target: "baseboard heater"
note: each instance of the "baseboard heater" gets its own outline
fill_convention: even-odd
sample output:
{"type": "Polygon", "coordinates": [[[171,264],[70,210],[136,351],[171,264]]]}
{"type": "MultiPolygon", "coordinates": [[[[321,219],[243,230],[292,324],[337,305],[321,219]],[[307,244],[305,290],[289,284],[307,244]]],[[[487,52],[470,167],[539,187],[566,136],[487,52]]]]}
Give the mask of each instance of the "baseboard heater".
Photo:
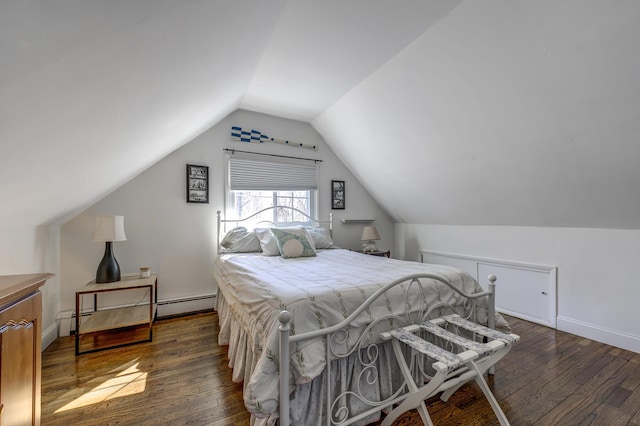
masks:
{"type": "Polygon", "coordinates": [[[493,274],[497,276],[496,289],[496,309],[500,312],[557,329],[557,267],[545,265],[540,265],[504,260],[484,258],[460,254],[420,250],[422,262],[447,265],[456,267],[470,274],[486,289],[488,284],[488,275],[493,274]]]}
{"type": "Polygon", "coordinates": [[[183,303],[208,299],[216,300],[216,294],[209,294],[211,295],[206,295],[190,297],[170,299],[158,301],[158,306],[171,305],[169,304],[183,303]]]}
{"type": "Polygon", "coordinates": [[[158,301],[157,306],[158,304],[157,316],[160,318],[173,316],[187,313],[204,311],[215,308],[216,294],[205,294],[207,295],[192,296],[188,297],[167,299],[158,301]]]}

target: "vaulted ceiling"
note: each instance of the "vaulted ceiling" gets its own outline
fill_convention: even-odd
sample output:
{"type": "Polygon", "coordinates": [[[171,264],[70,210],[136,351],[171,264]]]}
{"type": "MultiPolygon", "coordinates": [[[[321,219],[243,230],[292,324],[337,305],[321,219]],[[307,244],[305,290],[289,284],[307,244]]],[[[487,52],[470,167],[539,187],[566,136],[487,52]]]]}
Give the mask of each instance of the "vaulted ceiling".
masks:
{"type": "Polygon", "coordinates": [[[398,221],[416,223],[640,228],[640,199],[637,195],[640,122],[640,3],[628,1],[494,1],[278,0],[137,0],[131,1],[87,0],[0,0],[0,197],[4,222],[38,224],[59,220],[105,195],[240,107],[310,122],[376,199],[398,221]]]}

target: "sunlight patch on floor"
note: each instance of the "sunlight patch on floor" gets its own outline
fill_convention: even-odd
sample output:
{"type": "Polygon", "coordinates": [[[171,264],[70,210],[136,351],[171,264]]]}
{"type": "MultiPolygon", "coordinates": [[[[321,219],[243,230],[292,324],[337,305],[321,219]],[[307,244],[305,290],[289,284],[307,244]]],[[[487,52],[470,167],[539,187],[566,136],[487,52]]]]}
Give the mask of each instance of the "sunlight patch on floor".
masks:
{"type": "Polygon", "coordinates": [[[116,373],[115,377],[111,378],[107,380],[58,409],[54,413],[59,413],[95,404],[112,399],[128,396],[141,393],[145,391],[148,373],[139,371],[137,359],[111,371],[110,373],[116,373]]]}

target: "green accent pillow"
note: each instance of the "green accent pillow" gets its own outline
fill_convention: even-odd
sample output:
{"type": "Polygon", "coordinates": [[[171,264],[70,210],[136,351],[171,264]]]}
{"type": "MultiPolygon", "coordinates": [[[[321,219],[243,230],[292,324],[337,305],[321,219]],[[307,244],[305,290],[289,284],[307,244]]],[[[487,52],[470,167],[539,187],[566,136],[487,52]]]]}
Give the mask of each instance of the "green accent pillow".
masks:
{"type": "Polygon", "coordinates": [[[280,228],[271,228],[271,231],[275,237],[280,253],[283,258],[288,258],[309,257],[316,256],[316,251],[311,238],[306,230],[302,228],[290,228],[286,229],[280,228]]]}

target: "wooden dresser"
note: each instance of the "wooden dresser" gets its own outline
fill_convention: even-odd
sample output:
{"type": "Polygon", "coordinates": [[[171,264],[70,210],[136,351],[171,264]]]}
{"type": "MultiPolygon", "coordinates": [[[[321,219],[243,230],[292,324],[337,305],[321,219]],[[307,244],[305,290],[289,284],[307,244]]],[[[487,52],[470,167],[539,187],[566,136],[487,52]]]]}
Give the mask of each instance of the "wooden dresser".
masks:
{"type": "Polygon", "coordinates": [[[40,424],[41,384],[41,323],[42,301],[40,288],[53,274],[42,273],[38,274],[0,276],[0,425],[20,426],[40,424]]]}

